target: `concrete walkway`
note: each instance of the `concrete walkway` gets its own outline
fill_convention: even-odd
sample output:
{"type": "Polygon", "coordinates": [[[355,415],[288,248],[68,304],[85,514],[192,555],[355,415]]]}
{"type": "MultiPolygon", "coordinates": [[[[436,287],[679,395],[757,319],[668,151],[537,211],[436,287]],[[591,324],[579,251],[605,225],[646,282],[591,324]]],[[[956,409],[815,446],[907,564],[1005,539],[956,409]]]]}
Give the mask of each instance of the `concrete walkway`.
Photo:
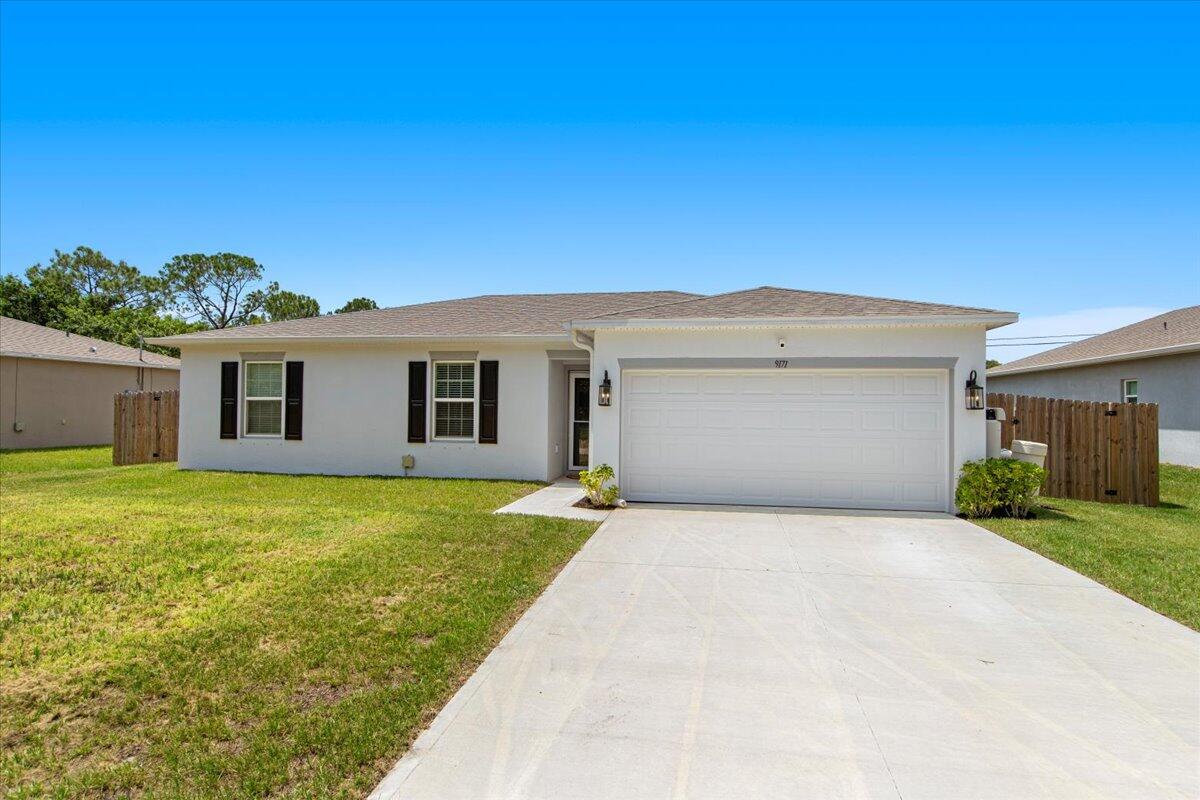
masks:
{"type": "Polygon", "coordinates": [[[579,508],[574,505],[584,498],[584,493],[577,480],[564,477],[495,511],[496,514],[521,514],[596,521],[604,521],[612,511],[590,508],[579,508]]]}
{"type": "Polygon", "coordinates": [[[1200,635],[1076,574],[971,524],[946,516],[632,507],[610,518],[458,693],[374,793],[376,798],[904,798],[1194,798],[1200,795],[1200,635]]]}

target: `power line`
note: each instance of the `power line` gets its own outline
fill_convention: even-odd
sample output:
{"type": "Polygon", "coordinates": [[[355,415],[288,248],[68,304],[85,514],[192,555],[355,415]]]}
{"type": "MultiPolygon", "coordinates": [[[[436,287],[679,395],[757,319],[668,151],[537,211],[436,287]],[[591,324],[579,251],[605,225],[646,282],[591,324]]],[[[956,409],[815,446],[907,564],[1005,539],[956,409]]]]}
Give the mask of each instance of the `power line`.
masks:
{"type": "Polygon", "coordinates": [[[1069,340],[1065,341],[1035,342],[1022,342],[995,344],[987,343],[987,347],[1012,347],[1016,346],[1027,347],[1032,347],[1044,345],[1067,344],[1076,343],[1076,340],[1069,340]]]}
{"type": "Polygon", "coordinates": [[[1098,335],[1100,334],[1053,334],[1055,335],[1033,336],[1021,336],[999,337],[994,337],[990,340],[998,341],[1003,340],[1043,339],[1050,338],[1077,337],[1089,337],[1098,335]]]}

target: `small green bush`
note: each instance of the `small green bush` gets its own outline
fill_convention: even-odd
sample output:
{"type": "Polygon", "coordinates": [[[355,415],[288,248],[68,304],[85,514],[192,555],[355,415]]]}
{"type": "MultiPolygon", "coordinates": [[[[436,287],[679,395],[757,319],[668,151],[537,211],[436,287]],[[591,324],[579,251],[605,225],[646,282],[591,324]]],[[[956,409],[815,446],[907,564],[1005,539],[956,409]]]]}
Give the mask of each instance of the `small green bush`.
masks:
{"type": "Polygon", "coordinates": [[[594,469],[581,471],[579,475],[579,480],[590,503],[595,507],[606,508],[614,505],[620,496],[619,489],[616,485],[605,487],[605,483],[615,477],[614,469],[609,464],[601,464],[594,469]]]}
{"type": "Polygon", "coordinates": [[[1007,516],[1019,518],[1027,517],[1037,502],[1037,496],[1045,475],[1045,470],[1037,465],[1012,459],[987,459],[964,463],[955,495],[955,501],[961,513],[969,517],[986,517],[1007,516]]]}

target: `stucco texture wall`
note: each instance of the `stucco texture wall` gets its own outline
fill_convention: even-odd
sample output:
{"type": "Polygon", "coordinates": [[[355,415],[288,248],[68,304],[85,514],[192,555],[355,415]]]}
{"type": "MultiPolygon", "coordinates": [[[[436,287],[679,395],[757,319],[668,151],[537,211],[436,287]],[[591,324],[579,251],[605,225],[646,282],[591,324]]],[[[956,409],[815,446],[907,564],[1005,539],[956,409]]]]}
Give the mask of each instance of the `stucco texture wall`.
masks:
{"type": "Polygon", "coordinates": [[[768,364],[775,359],[833,358],[874,359],[901,358],[930,358],[954,360],[949,382],[951,389],[950,474],[947,479],[952,485],[963,462],[985,456],[985,413],[965,410],[964,383],[971,369],[983,375],[985,367],[985,327],[899,327],[760,329],[659,330],[651,332],[623,329],[597,330],[592,375],[599,376],[607,369],[613,384],[613,406],[599,409],[593,392],[592,425],[592,462],[612,464],[620,481],[621,441],[620,433],[621,359],[652,358],[761,358],[768,364]],[[786,343],[782,349],[778,343],[782,337],[786,343]]]}
{"type": "MultiPolygon", "coordinates": [[[[272,343],[260,347],[195,345],[183,348],[179,466],[192,469],[223,469],[291,473],[403,475],[402,456],[411,454],[416,464],[409,474],[417,476],[550,480],[561,474],[549,427],[551,362],[545,344],[443,343],[346,345],[309,343],[285,347],[272,343]],[[499,360],[498,444],[430,440],[423,444],[407,442],[408,361],[429,360],[432,351],[477,352],[477,360],[499,360]],[[285,360],[304,361],[303,440],[297,441],[274,438],[219,439],[220,363],[228,360],[239,361],[254,348],[281,354],[285,360]]],[[[239,425],[244,420],[244,409],[239,405],[239,425]]],[[[427,431],[432,434],[432,422],[427,420],[427,431]]]]}
{"type": "MultiPolygon", "coordinates": [[[[138,367],[107,365],[41,359],[0,357],[0,449],[16,449],[111,444],[113,435],[113,396],[122,391],[138,389],[138,367]],[[19,432],[13,427],[18,423],[24,429],[19,432]]],[[[179,388],[179,371],[143,367],[144,389],[165,390],[179,388]]]]}
{"type": "Polygon", "coordinates": [[[989,391],[1047,397],[1108,402],[1122,402],[1121,386],[1124,379],[1138,379],[1139,401],[1159,404],[1160,458],[1164,462],[1200,466],[1200,352],[1023,374],[989,376],[987,386],[989,391]]]}

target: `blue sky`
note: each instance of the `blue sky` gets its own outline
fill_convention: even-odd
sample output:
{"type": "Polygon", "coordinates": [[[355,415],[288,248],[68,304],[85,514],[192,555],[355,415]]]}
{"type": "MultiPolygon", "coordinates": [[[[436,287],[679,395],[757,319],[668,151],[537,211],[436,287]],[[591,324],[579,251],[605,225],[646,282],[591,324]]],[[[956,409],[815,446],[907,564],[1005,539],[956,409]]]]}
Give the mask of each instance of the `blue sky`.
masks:
{"type": "MultiPolygon", "coordinates": [[[[284,287],[314,295],[327,310],[358,294],[388,305],[492,292],[675,288],[711,293],[764,284],[989,306],[1020,311],[1027,320],[996,335],[1095,332],[1162,310],[1200,300],[1200,4],[581,4],[67,4],[4,2],[0,16],[0,271],[15,271],[82,243],[153,271],[175,253],[229,251],[253,255],[284,287]]],[[[1004,361],[1028,351],[995,351],[1004,361]]]]}

